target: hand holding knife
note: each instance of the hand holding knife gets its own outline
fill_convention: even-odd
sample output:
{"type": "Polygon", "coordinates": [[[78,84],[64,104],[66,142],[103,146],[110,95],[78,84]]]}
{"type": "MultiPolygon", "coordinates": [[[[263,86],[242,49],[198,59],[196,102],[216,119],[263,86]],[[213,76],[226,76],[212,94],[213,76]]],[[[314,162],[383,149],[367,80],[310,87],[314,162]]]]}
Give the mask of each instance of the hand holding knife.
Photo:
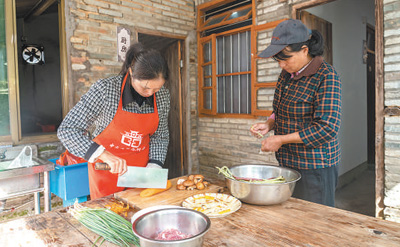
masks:
{"type": "Polygon", "coordinates": [[[111,153],[105,150],[101,155],[99,155],[98,159],[102,161],[105,165],[101,165],[98,167],[102,168],[106,168],[105,164],[106,165],[110,168],[108,169],[96,169],[96,164],[98,164],[97,162],[95,165],[95,169],[98,170],[110,170],[110,172],[114,174],[118,174],[120,176],[126,173],[127,171],[127,165],[126,160],[114,155],[111,153]]]}

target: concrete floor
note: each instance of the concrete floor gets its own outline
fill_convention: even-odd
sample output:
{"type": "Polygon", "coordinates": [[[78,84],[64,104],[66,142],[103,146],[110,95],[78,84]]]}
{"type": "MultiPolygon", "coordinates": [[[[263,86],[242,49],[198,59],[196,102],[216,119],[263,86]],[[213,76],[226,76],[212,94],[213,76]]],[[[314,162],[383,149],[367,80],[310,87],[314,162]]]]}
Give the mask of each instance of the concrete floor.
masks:
{"type": "Polygon", "coordinates": [[[362,172],[355,180],[348,184],[336,190],[335,201],[336,207],[342,209],[374,217],[375,215],[375,177],[374,170],[367,169],[362,172]]]}

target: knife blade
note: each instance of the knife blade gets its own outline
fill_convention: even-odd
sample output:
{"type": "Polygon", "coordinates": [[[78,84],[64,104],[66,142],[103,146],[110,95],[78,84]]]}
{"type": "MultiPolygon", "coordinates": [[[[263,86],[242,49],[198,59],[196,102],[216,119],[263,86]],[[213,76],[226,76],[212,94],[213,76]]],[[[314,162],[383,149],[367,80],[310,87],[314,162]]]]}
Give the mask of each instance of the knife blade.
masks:
{"type": "MultiPolygon", "coordinates": [[[[165,189],[167,185],[168,175],[168,169],[151,168],[128,166],[126,173],[118,177],[117,187],[122,187],[147,188],[160,188],[165,189]]],[[[112,168],[106,163],[95,163],[95,170],[109,170],[112,168]]]]}

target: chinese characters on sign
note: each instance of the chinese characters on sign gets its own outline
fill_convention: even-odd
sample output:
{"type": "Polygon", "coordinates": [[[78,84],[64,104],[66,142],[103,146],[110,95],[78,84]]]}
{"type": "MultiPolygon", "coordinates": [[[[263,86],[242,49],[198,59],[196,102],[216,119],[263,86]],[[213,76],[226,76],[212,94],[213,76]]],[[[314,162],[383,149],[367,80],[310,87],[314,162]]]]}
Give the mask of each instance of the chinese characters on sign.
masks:
{"type": "Polygon", "coordinates": [[[121,27],[117,27],[117,38],[118,60],[119,62],[123,62],[125,60],[126,54],[127,51],[130,45],[130,30],[121,27]]]}

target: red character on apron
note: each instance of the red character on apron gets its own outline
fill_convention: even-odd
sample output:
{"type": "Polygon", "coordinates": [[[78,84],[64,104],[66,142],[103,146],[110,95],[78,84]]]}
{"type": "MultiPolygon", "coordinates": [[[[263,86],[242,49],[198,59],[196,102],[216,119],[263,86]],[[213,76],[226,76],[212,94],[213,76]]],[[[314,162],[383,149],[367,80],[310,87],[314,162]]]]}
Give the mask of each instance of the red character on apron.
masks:
{"type": "MultiPolygon", "coordinates": [[[[126,160],[128,166],[146,167],[149,159],[149,151],[150,135],[154,134],[158,127],[159,121],[155,94],[154,97],[154,113],[142,114],[127,112],[122,109],[122,93],[127,79],[128,73],[123,80],[118,108],[114,117],[110,124],[99,135],[95,137],[93,141],[102,146],[108,151],[117,156],[126,160]]],[[[95,170],[93,162],[88,164],[90,192],[91,199],[100,198],[126,189],[122,187],[117,187],[118,174],[113,174],[108,171],[99,170],[95,170]]]]}

